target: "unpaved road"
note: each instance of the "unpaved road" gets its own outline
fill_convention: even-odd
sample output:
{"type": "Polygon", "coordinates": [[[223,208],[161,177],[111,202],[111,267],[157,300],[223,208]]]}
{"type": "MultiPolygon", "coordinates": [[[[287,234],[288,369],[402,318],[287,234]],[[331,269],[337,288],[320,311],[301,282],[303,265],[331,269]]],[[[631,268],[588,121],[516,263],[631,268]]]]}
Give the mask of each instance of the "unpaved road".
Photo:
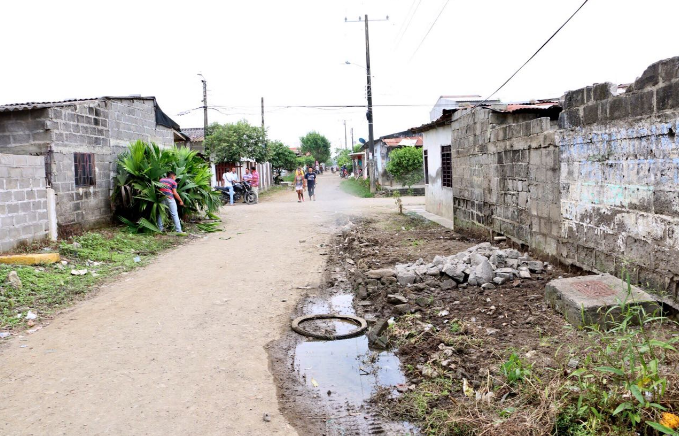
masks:
{"type": "Polygon", "coordinates": [[[305,291],[296,288],[318,283],[325,260],[318,245],[327,241],[342,217],[394,211],[393,199],[358,199],[340,192],[338,176],[327,174],[319,178],[318,201],[298,204],[294,192],[280,192],[257,205],[222,208],[226,232],[215,233],[159,256],[151,265],[111,281],[94,297],[57,316],[49,326],[27,337],[10,340],[0,352],[0,435],[297,435],[278,410],[275,384],[269,369],[265,345],[287,331],[291,312],[305,291]],[[264,412],[272,416],[269,423],[262,419],[264,412]]]}

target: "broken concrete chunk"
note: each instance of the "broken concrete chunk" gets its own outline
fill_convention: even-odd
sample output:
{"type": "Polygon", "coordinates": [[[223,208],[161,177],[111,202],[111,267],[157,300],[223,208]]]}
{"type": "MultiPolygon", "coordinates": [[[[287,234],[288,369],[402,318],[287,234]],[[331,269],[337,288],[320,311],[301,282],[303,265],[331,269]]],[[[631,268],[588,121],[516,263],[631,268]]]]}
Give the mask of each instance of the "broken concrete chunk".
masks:
{"type": "Polygon", "coordinates": [[[529,271],[528,271],[523,270],[519,271],[519,278],[526,279],[530,279],[531,277],[531,275],[529,271]]]}
{"type": "Polygon", "coordinates": [[[407,314],[411,312],[411,306],[408,304],[398,304],[393,306],[393,309],[396,314],[403,315],[407,314]]]}
{"type": "Polygon", "coordinates": [[[11,287],[15,289],[19,289],[22,287],[22,283],[16,271],[12,271],[8,274],[7,279],[7,281],[11,287]]]}
{"type": "Polygon", "coordinates": [[[426,275],[433,276],[439,276],[441,271],[440,267],[438,266],[433,266],[427,269],[426,275]]]}
{"type": "Polygon", "coordinates": [[[461,283],[465,281],[465,274],[466,264],[446,264],[443,269],[443,273],[451,278],[458,283],[461,283]]]}
{"type": "Polygon", "coordinates": [[[493,280],[493,284],[494,283],[497,285],[501,285],[505,283],[508,279],[508,278],[499,277],[495,277],[493,280]]]}
{"type": "Polygon", "coordinates": [[[432,263],[433,265],[440,266],[442,267],[445,262],[445,258],[439,255],[436,255],[433,260],[432,263]]]}
{"type": "Polygon", "coordinates": [[[480,286],[484,290],[491,290],[496,289],[495,285],[491,283],[486,283],[480,286]]]}
{"type": "Polygon", "coordinates": [[[494,272],[493,268],[488,259],[484,258],[484,260],[477,265],[475,271],[477,283],[482,284],[490,283],[494,276],[494,272]]]}
{"type": "Polygon", "coordinates": [[[414,284],[416,282],[417,278],[415,274],[410,272],[400,272],[397,276],[398,283],[403,286],[410,284],[414,284]]]}
{"type": "Polygon", "coordinates": [[[441,282],[441,289],[445,291],[450,290],[457,287],[457,283],[453,280],[451,279],[446,279],[441,282]]]}
{"type": "Polygon", "coordinates": [[[395,305],[408,303],[408,299],[404,296],[400,294],[388,294],[386,298],[387,302],[395,305]]]}
{"type": "Polygon", "coordinates": [[[365,276],[371,279],[381,279],[385,277],[395,277],[397,272],[391,269],[376,269],[378,270],[374,270],[368,271],[365,276]]]}
{"type": "Polygon", "coordinates": [[[530,272],[537,273],[542,273],[543,269],[543,263],[540,261],[527,261],[527,266],[530,272]]]}
{"type": "Polygon", "coordinates": [[[514,249],[508,249],[504,251],[507,258],[508,259],[518,259],[521,255],[522,254],[518,251],[514,249]]]}

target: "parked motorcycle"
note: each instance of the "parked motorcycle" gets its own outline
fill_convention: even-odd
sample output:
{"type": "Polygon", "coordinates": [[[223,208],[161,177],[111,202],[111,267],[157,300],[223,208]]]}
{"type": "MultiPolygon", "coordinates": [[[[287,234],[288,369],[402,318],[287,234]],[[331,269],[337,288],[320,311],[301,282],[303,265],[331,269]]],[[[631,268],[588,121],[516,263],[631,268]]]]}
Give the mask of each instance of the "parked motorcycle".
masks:
{"type": "MultiPolygon", "coordinates": [[[[234,192],[233,199],[234,203],[238,201],[242,198],[246,204],[251,204],[255,203],[257,199],[256,195],[252,189],[250,183],[246,181],[238,182],[233,184],[233,188],[234,192]]],[[[226,187],[215,187],[215,189],[221,192],[221,196],[222,204],[228,204],[230,201],[229,189],[226,187]]]]}

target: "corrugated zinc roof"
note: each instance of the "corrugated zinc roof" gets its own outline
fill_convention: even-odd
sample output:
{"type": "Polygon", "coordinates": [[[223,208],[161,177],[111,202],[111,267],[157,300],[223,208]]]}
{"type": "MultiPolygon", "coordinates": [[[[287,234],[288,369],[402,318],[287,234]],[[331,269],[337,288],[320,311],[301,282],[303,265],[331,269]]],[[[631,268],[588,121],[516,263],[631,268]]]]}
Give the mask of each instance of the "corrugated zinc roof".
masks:
{"type": "Polygon", "coordinates": [[[130,96],[107,96],[79,99],[70,99],[58,101],[46,102],[36,102],[16,103],[0,105],[0,112],[8,112],[17,111],[32,110],[71,105],[77,103],[110,99],[129,100],[155,100],[155,97],[148,97],[132,95],[130,96]]]}

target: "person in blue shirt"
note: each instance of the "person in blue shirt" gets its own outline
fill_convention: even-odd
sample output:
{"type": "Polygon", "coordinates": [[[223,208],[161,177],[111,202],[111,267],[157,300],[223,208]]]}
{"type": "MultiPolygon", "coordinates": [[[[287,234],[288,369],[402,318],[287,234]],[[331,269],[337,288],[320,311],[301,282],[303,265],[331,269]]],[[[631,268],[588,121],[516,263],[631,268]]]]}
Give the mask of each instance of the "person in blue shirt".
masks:
{"type": "Polygon", "coordinates": [[[307,186],[308,193],[310,200],[316,201],[315,192],[315,186],[317,174],[314,171],[310,165],[307,169],[309,171],[305,175],[307,186]]]}

